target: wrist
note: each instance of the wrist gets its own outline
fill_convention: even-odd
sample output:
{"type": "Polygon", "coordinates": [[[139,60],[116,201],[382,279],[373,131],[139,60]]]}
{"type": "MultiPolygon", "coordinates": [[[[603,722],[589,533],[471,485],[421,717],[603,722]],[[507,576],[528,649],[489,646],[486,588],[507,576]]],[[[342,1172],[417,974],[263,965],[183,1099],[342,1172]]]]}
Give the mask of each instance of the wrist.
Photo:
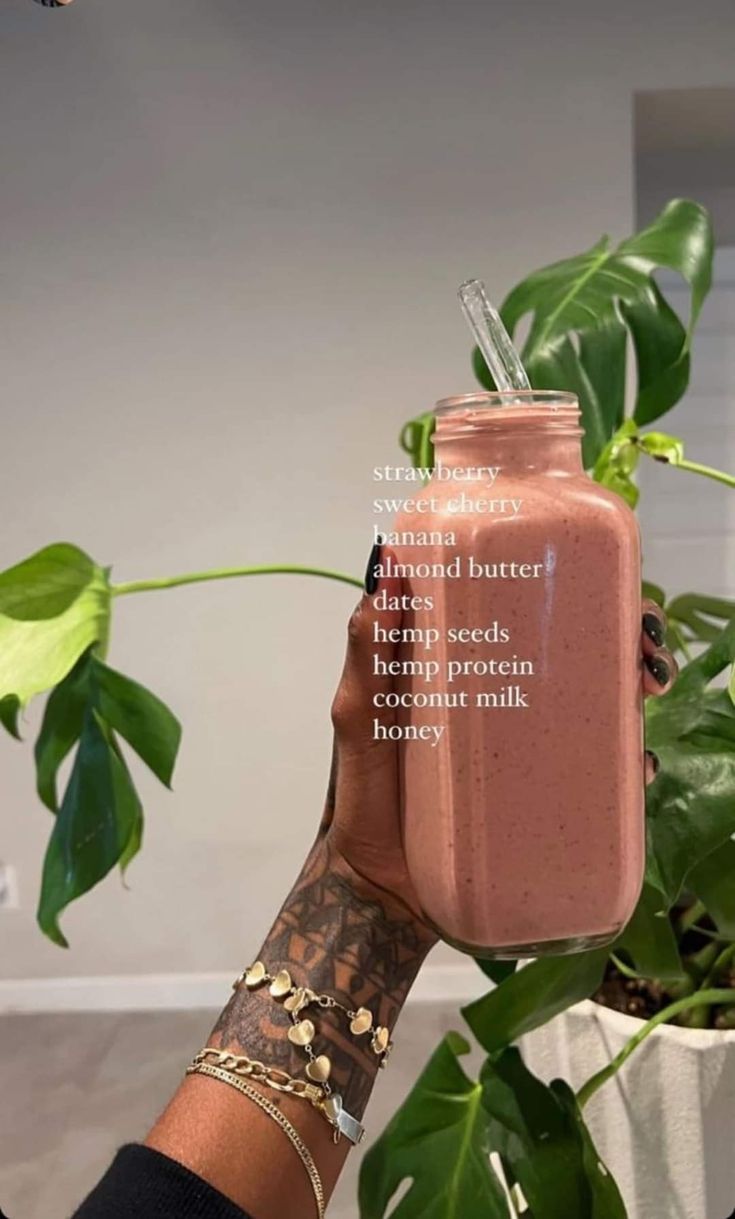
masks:
{"type": "Polygon", "coordinates": [[[404,936],[410,935],[419,959],[417,969],[440,938],[435,932],[398,893],[363,874],[337,849],[327,839],[316,843],[304,866],[304,872],[308,872],[315,854],[324,861],[322,866],[334,877],[335,885],[341,888],[352,907],[360,910],[366,926],[391,924],[395,929],[402,927],[404,936]]]}
{"type": "MultiPolygon", "coordinates": [[[[341,1007],[356,1012],[363,1008],[370,1013],[372,1030],[393,1028],[412,983],[435,938],[397,898],[364,880],[322,840],[315,845],[257,957],[271,975],[286,969],[293,984],[336,999],[341,1007]]],[[[304,1073],[307,1060],[302,1049],[287,1038],[293,1022],[290,1015],[265,987],[250,991],[244,985],[236,991],[216,1027],[212,1039],[223,1048],[239,1049],[248,1056],[296,1075],[304,1073]]],[[[305,1013],[314,1025],[313,1051],[330,1059],[331,1079],[344,1100],[346,1110],[361,1119],[380,1062],[369,1035],[353,1036],[342,1011],[319,1008],[305,1013]]]]}

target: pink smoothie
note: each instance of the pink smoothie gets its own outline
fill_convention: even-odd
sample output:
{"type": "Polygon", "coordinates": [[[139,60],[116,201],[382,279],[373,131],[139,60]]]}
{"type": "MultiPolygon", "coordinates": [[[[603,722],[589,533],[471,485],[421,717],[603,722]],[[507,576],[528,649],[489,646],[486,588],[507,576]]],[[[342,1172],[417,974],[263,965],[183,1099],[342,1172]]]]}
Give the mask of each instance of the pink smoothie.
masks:
{"type": "Polygon", "coordinates": [[[494,956],[572,951],[611,940],[631,916],[641,887],[644,862],[644,796],[640,651],[640,561],[638,528],[632,512],[618,496],[594,483],[582,470],[577,407],[572,396],[533,394],[525,405],[498,405],[496,396],[477,394],[439,404],[435,462],[453,477],[434,476],[421,493],[434,501],[429,512],[402,512],[394,526],[388,558],[403,566],[404,589],[420,599],[419,607],[403,615],[403,628],[438,630],[440,638],[427,649],[420,635],[402,644],[400,656],[409,672],[399,678],[400,708],[404,838],[409,870],[424,912],[446,940],[476,954],[494,956]],[[427,681],[425,660],[439,661],[439,675],[427,681]]]}

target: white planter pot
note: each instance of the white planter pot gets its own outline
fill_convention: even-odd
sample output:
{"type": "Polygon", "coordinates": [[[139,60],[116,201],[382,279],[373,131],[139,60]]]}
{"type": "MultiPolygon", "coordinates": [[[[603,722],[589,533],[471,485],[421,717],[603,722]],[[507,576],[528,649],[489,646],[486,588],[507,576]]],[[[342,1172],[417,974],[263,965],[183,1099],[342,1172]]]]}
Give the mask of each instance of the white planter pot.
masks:
{"type": "MultiPolygon", "coordinates": [[[[674,1026],[660,1026],[647,1038],[613,1079],[607,1082],[585,1107],[585,1116],[600,1155],[616,1179],[628,1209],[629,1219],[730,1219],[735,1212],[735,1031],[691,1030],[674,1026]]],[[[642,1025],[639,1020],[585,1000],[521,1040],[521,1048],[528,1067],[545,1081],[562,1076],[576,1089],[607,1063],[642,1025]]]]}

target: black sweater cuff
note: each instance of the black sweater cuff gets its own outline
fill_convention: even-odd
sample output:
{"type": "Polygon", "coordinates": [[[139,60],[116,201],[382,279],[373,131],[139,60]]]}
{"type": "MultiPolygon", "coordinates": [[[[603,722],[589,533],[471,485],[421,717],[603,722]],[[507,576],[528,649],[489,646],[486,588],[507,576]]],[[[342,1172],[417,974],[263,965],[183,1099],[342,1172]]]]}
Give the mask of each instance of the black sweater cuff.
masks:
{"type": "Polygon", "coordinates": [[[126,1145],[119,1151],[107,1172],[86,1200],[74,1214],[73,1219],[249,1219],[245,1212],[189,1169],[159,1152],[144,1145],[126,1145]]]}

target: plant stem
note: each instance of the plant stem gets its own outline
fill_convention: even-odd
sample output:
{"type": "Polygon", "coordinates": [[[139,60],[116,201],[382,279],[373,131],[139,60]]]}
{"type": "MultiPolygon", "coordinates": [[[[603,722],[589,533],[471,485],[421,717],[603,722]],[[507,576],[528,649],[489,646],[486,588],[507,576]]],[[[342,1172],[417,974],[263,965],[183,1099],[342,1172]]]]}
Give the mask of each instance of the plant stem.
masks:
{"type": "Polygon", "coordinates": [[[716,982],[718,977],[723,971],[735,958],[735,942],[730,942],[720,953],[715,960],[709,972],[703,981],[702,986],[706,988],[712,981],[716,982]]]}
{"type": "Polygon", "coordinates": [[[333,570],[294,565],[266,565],[237,568],[226,568],[186,574],[171,577],[155,578],[112,585],[113,596],[121,596],[133,593],[167,589],[203,582],[257,575],[276,574],[288,574],[314,576],[335,580],[363,589],[363,582],[356,578],[333,570]]]}
{"type": "MultiPolygon", "coordinates": [[[[653,459],[669,465],[676,469],[680,469],[712,479],[735,489],[735,476],[729,474],[712,467],[680,457],[672,461],[666,458],[647,453],[653,459]]],[[[641,451],[646,453],[645,447],[639,446],[641,451]]]]}
{"type": "Polygon", "coordinates": [[[701,900],[696,900],[692,905],[685,910],[677,920],[677,931],[679,938],[697,923],[700,918],[706,914],[706,908],[704,904],[701,900]]]}
{"type": "Polygon", "coordinates": [[[638,973],[619,958],[615,953],[611,952],[609,957],[617,970],[624,976],[633,980],[638,980],[645,977],[638,973]]]}
{"type": "Polygon", "coordinates": [[[669,1021],[675,1016],[688,1009],[704,1005],[732,1004],[735,999],[735,989],[714,989],[698,991],[669,1005],[646,1022],[640,1030],[629,1039],[622,1049],[607,1066],[591,1077],[580,1089],[577,1094],[578,1105],[583,1108],[593,1095],[610,1079],[614,1077],[630,1056],[647,1037],[660,1025],[669,1021]]]}

